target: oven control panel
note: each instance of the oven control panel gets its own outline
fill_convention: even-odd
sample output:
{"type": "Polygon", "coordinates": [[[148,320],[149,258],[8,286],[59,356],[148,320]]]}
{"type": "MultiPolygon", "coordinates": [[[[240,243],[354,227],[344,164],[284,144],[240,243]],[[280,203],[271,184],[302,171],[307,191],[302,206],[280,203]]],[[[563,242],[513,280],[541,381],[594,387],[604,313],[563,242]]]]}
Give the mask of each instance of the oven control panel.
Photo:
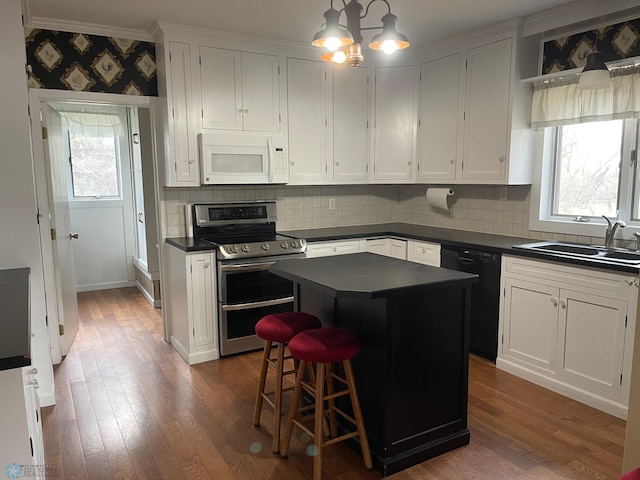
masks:
{"type": "Polygon", "coordinates": [[[303,239],[289,239],[285,240],[279,240],[239,244],[228,244],[218,245],[218,257],[221,259],[231,259],[272,256],[291,255],[300,254],[306,252],[306,241],[303,239]]]}

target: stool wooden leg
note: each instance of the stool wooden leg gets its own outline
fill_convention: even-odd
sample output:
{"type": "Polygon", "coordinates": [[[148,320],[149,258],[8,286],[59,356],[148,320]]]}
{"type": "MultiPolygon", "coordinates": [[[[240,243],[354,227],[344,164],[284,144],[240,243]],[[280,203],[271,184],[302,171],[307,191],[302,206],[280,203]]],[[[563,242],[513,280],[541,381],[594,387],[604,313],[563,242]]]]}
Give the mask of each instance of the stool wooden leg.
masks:
{"type": "Polygon", "coordinates": [[[324,386],[325,380],[326,365],[318,363],[316,383],[315,394],[315,406],[314,429],[314,442],[316,449],[313,467],[313,480],[320,480],[322,475],[322,456],[324,439],[323,436],[324,402],[325,390],[324,386]]]}
{"type": "Polygon", "coordinates": [[[345,374],[350,394],[354,417],[360,441],[363,459],[367,469],[371,469],[373,465],[369,446],[364,425],[364,422],[358,398],[351,362],[350,360],[345,360],[343,363],[345,374]]]}
{"type": "Polygon", "coordinates": [[[294,425],[293,420],[295,416],[302,397],[302,384],[307,368],[307,362],[301,360],[297,372],[291,405],[288,416],[285,433],[280,446],[280,455],[286,459],[294,425]]]}
{"type": "Polygon", "coordinates": [[[264,348],[258,387],[257,391],[253,423],[255,428],[259,427],[263,402],[263,396],[266,380],[268,365],[268,359],[269,359],[272,346],[272,342],[266,340],[264,348]]]}
{"type": "Polygon", "coordinates": [[[277,454],[279,451],[282,408],[282,393],[283,381],[284,359],[284,343],[277,343],[277,358],[276,373],[275,392],[274,415],[273,429],[272,448],[272,453],[277,454]]]}
{"type": "MultiPolygon", "coordinates": [[[[335,408],[335,399],[331,398],[328,402],[329,413],[330,431],[331,437],[333,438],[337,437],[337,428],[335,408]]],[[[326,370],[327,392],[329,396],[333,395],[335,391],[334,387],[334,383],[332,374],[333,370],[332,364],[328,363],[329,364],[325,364],[326,370]]]]}

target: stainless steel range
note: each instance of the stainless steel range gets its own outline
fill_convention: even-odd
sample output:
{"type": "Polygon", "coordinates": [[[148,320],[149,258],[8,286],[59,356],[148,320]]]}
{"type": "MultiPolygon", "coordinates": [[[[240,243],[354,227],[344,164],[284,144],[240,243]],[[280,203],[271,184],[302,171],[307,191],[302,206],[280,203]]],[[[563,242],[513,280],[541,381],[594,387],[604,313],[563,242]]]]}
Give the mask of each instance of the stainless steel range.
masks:
{"type": "Polygon", "coordinates": [[[306,250],[306,240],[276,234],[276,202],[256,202],[251,203],[213,203],[191,204],[186,207],[187,219],[193,227],[193,237],[209,243],[216,247],[217,267],[217,302],[220,354],[224,356],[263,348],[263,341],[255,335],[255,323],[265,315],[294,310],[294,295],[292,282],[269,272],[269,267],[279,259],[304,258],[306,250]]]}

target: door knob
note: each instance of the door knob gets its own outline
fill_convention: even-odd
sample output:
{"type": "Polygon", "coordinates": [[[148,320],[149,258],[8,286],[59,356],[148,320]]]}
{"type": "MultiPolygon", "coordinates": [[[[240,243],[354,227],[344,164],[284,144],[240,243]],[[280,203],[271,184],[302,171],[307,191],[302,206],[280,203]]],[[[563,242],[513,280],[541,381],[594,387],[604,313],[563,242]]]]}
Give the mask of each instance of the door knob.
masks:
{"type": "Polygon", "coordinates": [[[70,239],[78,239],[79,237],[78,233],[70,233],[69,236],[70,239]]]}

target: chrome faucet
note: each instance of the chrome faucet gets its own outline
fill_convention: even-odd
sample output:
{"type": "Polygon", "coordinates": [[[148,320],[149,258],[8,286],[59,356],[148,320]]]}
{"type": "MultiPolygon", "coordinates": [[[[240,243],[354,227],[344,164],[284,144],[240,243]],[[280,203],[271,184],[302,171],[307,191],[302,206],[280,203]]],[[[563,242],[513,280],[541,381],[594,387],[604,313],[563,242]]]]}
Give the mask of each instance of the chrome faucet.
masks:
{"type": "Polygon", "coordinates": [[[613,248],[613,242],[617,228],[619,227],[622,228],[626,227],[626,223],[621,220],[617,220],[613,224],[610,219],[603,215],[602,217],[607,221],[607,228],[605,234],[605,248],[613,248]]]}

